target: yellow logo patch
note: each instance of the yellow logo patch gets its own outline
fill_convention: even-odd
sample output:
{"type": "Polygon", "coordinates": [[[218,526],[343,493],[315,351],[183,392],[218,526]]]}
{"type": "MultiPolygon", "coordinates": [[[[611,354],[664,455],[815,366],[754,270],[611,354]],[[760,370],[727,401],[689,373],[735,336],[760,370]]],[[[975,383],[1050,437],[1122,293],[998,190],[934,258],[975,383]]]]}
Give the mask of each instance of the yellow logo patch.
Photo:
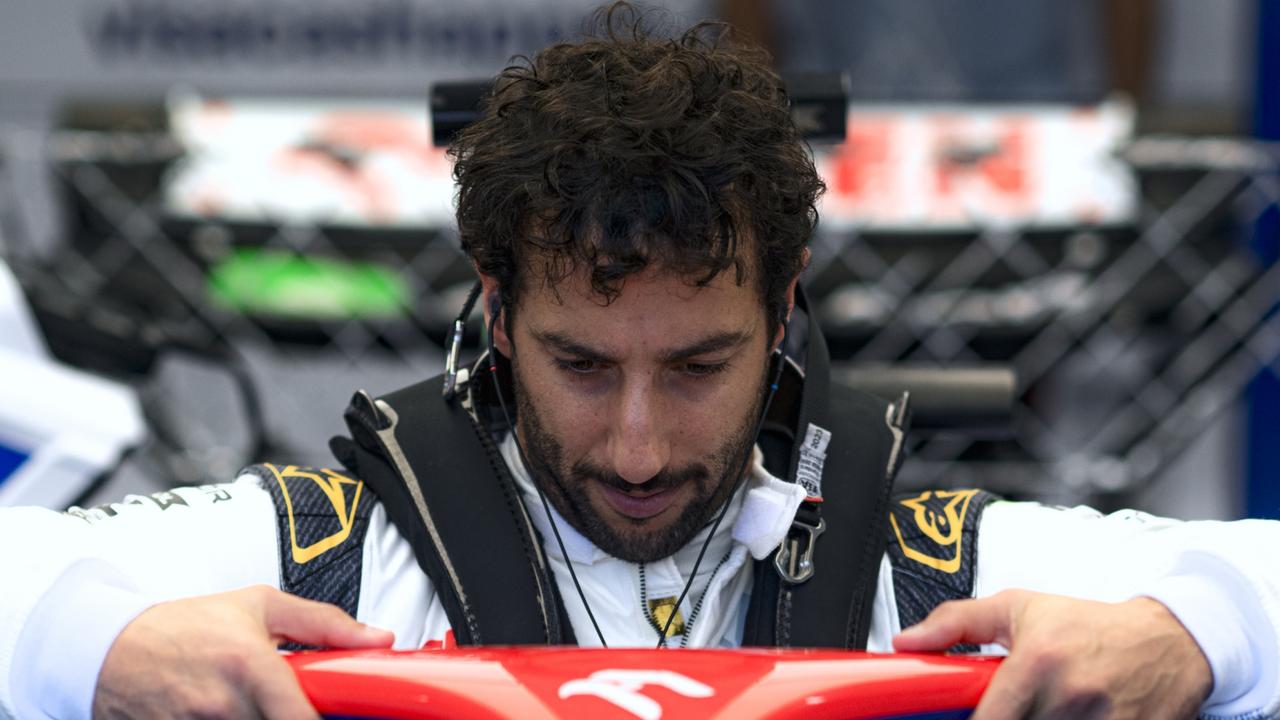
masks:
{"type": "Polygon", "coordinates": [[[676,597],[667,597],[648,600],[648,607],[651,617],[657,624],[659,628],[667,628],[667,622],[671,622],[666,634],[668,638],[681,635],[685,632],[685,625],[682,614],[676,604],[676,597]],[[674,613],[674,620],[670,619],[674,613]]]}
{"type": "Polygon", "coordinates": [[[288,514],[293,561],[298,564],[305,564],[344,542],[350,536],[363,488],[363,483],[327,469],[318,471],[304,470],[292,465],[281,468],[270,464],[266,464],[273,474],[282,492],[288,514]],[[290,482],[310,482],[318,486],[331,505],[339,526],[337,531],[305,547],[299,546],[295,520],[295,511],[290,492],[290,482]],[[350,490],[353,494],[348,505],[347,495],[350,490]]]}
{"type": "Polygon", "coordinates": [[[900,547],[907,558],[948,574],[955,574],[961,566],[964,521],[971,500],[980,490],[974,489],[951,491],[925,491],[918,496],[900,501],[900,505],[912,511],[912,518],[918,531],[936,546],[936,552],[928,553],[909,546],[904,538],[895,513],[890,513],[890,521],[900,547]],[[933,508],[941,504],[940,511],[933,508]]]}

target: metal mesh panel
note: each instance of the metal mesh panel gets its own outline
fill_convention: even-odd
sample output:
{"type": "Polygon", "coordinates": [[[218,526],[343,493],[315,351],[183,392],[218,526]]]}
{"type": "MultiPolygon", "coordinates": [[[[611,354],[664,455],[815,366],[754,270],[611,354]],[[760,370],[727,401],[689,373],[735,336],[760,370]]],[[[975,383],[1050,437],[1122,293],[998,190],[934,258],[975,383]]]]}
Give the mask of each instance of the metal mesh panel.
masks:
{"type": "Polygon", "coordinates": [[[929,365],[1004,362],[1016,369],[1022,393],[1015,409],[1012,441],[985,442],[959,436],[935,436],[918,445],[903,480],[908,485],[980,485],[1020,496],[1072,500],[1091,499],[1102,493],[1135,492],[1175,461],[1216,415],[1231,405],[1261,368],[1275,367],[1280,353],[1280,321],[1272,311],[1280,297],[1280,268],[1264,266],[1249,249],[1250,233],[1259,217],[1277,203],[1275,148],[1243,141],[1148,138],[1135,141],[1125,154],[1142,181],[1139,223],[1132,229],[1076,228],[1058,232],[992,227],[968,237],[838,236],[824,238],[814,282],[828,290],[824,318],[835,343],[852,362],[917,362],[929,365]]]}
{"type": "MultiPolygon", "coordinates": [[[[991,440],[941,433],[918,442],[902,481],[908,486],[975,484],[1023,497],[1086,501],[1140,487],[1169,467],[1211,419],[1236,402],[1252,377],[1280,360],[1280,269],[1263,265],[1248,247],[1254,222],[1280,201],[1276,148],[1250,141],[1140,138],[1124,154],[1141,180],[1137,227],[1031,230],[1008,226],[952,234],[871,233],[819,228],[808,277],[836,359],[853,363],[906,363],[929,366],[1005,363],[1017,370],[1020,386],[1012,438],[991,440]]],[[[64,329],[50,338],[56,352],[70,362],[124,376],[142,390],[167,461],[151,469],[162,483],[225,480],[238,463],[262,452],[270,459],[325,465],[324,439],[340,430],[340,408],[355,387],[383,392],[439,370],[446,328],[471,277],[451,232],[343,226],[214,223],[165,216],[160,181],[182,152],[164,132],[56,132],[41,149],[58,192],[64,230],[53,249],[41,249],[26,233],[21,199],[8,166],[0,166],[0,245],[46,326],[64,329]],[[215,291],[210,275],[245,248],[277,258],[325,259],[342,268],[353,261],[398,288],[392,312],[230,307],[215,291]]],[[[5,137],[9,156],[29,152],[30,137],[5,137]]],[[[333,300],[321,289],[314,300],[323,308],[333,300]]]]}

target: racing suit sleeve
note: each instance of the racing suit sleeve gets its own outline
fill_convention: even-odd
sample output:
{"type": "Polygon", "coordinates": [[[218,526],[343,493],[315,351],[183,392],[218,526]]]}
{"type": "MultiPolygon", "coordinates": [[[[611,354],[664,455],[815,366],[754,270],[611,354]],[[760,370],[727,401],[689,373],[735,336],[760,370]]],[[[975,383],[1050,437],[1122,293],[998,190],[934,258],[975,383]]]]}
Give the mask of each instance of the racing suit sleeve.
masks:
{"type": "Polygon", "coordinates": [[[150,605],[177,598],[215,593],[256,584],[279,585],[275,516],[271,499],[255,479],[248,478],[232,484],[181,488],[148,496],[129,496],[121,503],[65,513],[25,506],[0,510],[0,718],[89,718],[100,665],[118,633],[150,605]]]}
{"type": "Polygon", "coordinates": [[[1225,522],[1167,520],[1132,510],[1105,515],[1088,508],[1055,508],[1032,503],[995,502],[986,507],[977,538],[975,597],[988,596],[1006,589],[1017,588],[1111,602],[1147,595],[1163,603],[1186,627],[1206,655],[1214,676],[1214,687],[1202,710],[1202,717],[1241,718],[1275,717],[1280,714],[1280,570],[1272,550],[1280,545],[1280,523],[1256,520],[1225,522]]]}

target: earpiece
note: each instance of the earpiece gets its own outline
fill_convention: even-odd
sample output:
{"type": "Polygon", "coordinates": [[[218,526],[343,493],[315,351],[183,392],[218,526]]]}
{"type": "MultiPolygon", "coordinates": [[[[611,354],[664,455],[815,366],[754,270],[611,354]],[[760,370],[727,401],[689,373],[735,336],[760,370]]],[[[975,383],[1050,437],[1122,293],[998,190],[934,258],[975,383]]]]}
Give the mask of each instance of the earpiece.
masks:
{"type": "Polygon", "coordinates": [[[786,340],[790,333],[790,329],[789,325],[792,313],[791,309],[784,306],[780,311],[778,317],[779,326],[783,331],[782,336],[772,348],[772,353],[785,354],[786,340]]]}
{"type": "Polygon", "coordinates": [[[486,296],[485,300],[488,312],[489,322],[488,342],[490,351],[490,361],[496,363],[498,355],[497,350],[493,347],[494,337],[494,332],[498,321],[501,315],[504,304],[502,300],[502,293],[499,291],[495,291],[486,296]]]}

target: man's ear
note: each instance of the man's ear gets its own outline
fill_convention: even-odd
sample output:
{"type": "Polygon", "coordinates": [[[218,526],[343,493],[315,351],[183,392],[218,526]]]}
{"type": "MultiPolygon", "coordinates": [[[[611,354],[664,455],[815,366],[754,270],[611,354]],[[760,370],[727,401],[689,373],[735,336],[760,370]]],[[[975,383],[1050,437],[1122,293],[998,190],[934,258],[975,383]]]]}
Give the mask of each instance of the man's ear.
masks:
{"type": "MultiPolygon", "coordinates": [[[[493,321],[494,315],[498,315],[502,308],[502,297],[499,283],[495,277],[479,272],[482,288],[481,299],[484,316],[484,325],[487,331],[493,321]]],[[[496,350],[508,358],[512,357],[510,337],[507,332],[505,321],[507,313],[500,313],[497,322],[493,324],[493,343],[496,350]]]]}
{"type": "Polygon", "coordinates": [[[809,248],[804,248],[802,256],[802,263],[801,270],[790,282],[785,293],[786,308],[784,317],[782,317],[774,338],[773,345],[775,349],[779,347],[785,338],[786,326],[790,319],[794,310],[797,287],[800,277],[809,263],[811,255],[809,248]]]}

